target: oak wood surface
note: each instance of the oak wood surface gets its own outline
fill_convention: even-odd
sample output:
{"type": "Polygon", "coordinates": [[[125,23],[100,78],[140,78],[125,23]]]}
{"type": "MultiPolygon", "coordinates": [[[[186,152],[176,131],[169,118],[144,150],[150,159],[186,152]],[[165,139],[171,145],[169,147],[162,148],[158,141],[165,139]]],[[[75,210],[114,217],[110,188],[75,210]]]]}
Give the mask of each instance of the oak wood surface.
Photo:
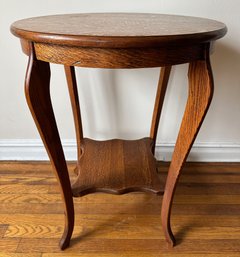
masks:
{"type": "MultiPolygon", "coordinates": [[[[170,217],[173,198],[181,170],[199,130],[211,101],[213,89],[213,82],[209,58],[214,40],[224,36],[227,30],[225,24],[215,21],[199,18],[154,14],[137,14],[110,13],[106,14],[80,14],[49,16],[28,19],[16,22],[11,27],[12,33],[21,38],[23,52],[29,55],[29,62],[26,78],[26,91],[27,101],[54,168],[61,190],[65,208],[66,222],[65,228],[60,244],[63,250],[69,245],[74,223],[74,213],[72,196],[78,196],[99,191],[120,194],[132,191],[149,191],[157,193],[162,192],[161,184],[156,175],[156,161],[153,156],[161,110],[169,76],[171,65],[189,62],[189,97],[167,178],[163,201],[162,216],[162,224],[165,236],[169,244],[174,245],[175,241],[170,224],[170,217]],[[100,68],[129,68],[162,67],[153,115],[150,137],[134,141],[121,140],[117,139],[101,142],[83,138],[76,79],[73,66],[100,68]],[[64,64],[73,112],[77,136],[78,150],[78,164],[77,168],[78,178],[73,183],[71,188],[65,160],[52,108],[49,91],[50,71],[49,62],[64,64]]],[[[160,207],[150,205],[143,212],[149,214],[160,207]]],[[[103,208],[99,205],[98,212],[104,212],[103,208]]],[[[60,209],[56,203],[55,211],[60,209]]],[[[51,193],[56,189],[50,187],[51,193]]],[[[193,210],[189,207],[189,213],[193,210]]]]}
{"type": "Polygon", "coordinates": [[[33,44],[29,42],[29,48],[31,52],[29,56],[29,61],[26,74],[25,83],[25,93],[27,102],[32,115],[48,154],[58,181],[64,204],[65,216],[65,229],[61,240],[60,241],[60,247],[63,249],[67,247],[72,234],[74,223],[74,210],[71,189],[67,167],[60,139],[54,114],[51,102],[50,91],[50,70],[49,63],[37,60],[33,48],[33,44]]]}
{"type": "Polygon", "coordinates": [[[78,167],[78,177],[72,185],[72,191],[74,196],[79,196],[95,192],[106,192],[119,194],[136,191],[143,191],[157,193],[163,193],[163,187],[157,175],[156,160],[152,154],[153,140],[149,138],[146,138],[138,140],[122,140],[118,139],[103,141],[97,141],[86,138],[83,138],[81,142],[81,150],[82,154],[80,157],[78,167]]]}
{"type": "Polygon", "coordinates": [[[12,33],[21,38],[31,41],[37,42],[79,46],[88,47],[107,47],[118,48],[139,47],[140,44],[142,47],[165,46],[172,43],[176,45],[180,43],[184,44],[197,42],[202,43],[218,39],[224,35],[227,30],[225,24],[217,21],[201,18],[183,16],[159,14],[123,13],[84,13],[82,14],[74,14],[56,15],[31,18],[15,22],[11,27],[12,33]]]}
{"type": "Polygon", "coordinates": [[[34,47],[37,59],[42,61],[71,66],[98,68],[146,68],[168,66],[189,62],[200,59],[204,59],[204,53],[205,45],[203,44],[188,45],[184,46],[181,45],[152,48],[142,48],[141,44],[136,48],[127,49],[123,48],[91,48],[71,46],[61,45],[57,45],[42,43],[35,43],[34,47]]]}
{"type": "Polygon", "coordinates": [[[150,131],[150,138],[152,138],[154,143],[153,150],[153,154],[155,150],[155,145],[156,141],[158,128],[164,99],[167,88],[168,82],[170,76],[171,68],[173,67],[169,66],[165,66],[167,67],[162,67],[160,73],[158,85],[156,95],[153,113],[152,117],[152,121],[150,131]]]}
{"type": "Polygon", "coordinates": [[[168,242],[173,245],[176,243],[172,232],[170,223],[171,207],[172,202],[178,179],[181,174],[181,170],[199,130],[211,102],[213,94],[213,77],[209,57],[208,48],[206,51],[206,60],[190,63],[189,68],[189,87],[188,98],[185,110],[180,129],[174,150],[171,163],[169,170],[164,193],[162,213],[162,222],[165,234],[168,242]]]}
{"type": "MultiPolygon", "coordinates": [[[[76,214],[76,226],[74,231],[72,247],[63,252],[58,249],[57,242],[64,228],[63,219],[63,211],[61,207],[61,196],[58,190],[55,194],[46,194],[48,187],[56,185],[49,163],[24,163],[14,162],[0,163],[1,184],[2,177],[6,178],[4,186],[13,189],[18,185],[22,186],[24,192],[22,200],[18,201],[19,193],[13,190],[11,194],[3,193],[0,189],[0,226],[2,233],[0,239],[0,257],[56,257],[60,256],[77,257],[139,257],[156,257],[160,256],[173,257],[238,257],[240,241],[240,213],[239,192],[231,196],[224,193],[234,186],[240,188],[240,164],[196,164],[189,163],[183,168],[188,177],[182,176],[179,182],[179,188],[191,178],[192,188],[186,187],[183,194],[177,188],[172,215],[173,228],[176,232],[178,241],[184,240],[184,244],[179,244],[174,248],[170,249],[166,246],[160,224],[160,204],[163,197],[150,194],[134,193],[119,196],[104,194],[89,195],[75,199],[76,205],[80,207],[76,214]],[[221,191],[216,194],[214,189],[216,185],[211,183],[212,179],[219,181],[222,185],[221,191]],[[32,191],[31,181],[42,188],[37,194],[32,191]],[[153,208],[151,214],[144,213],[144,209],[150,209],[149,202],[152,206],[158,206],[158,208],[153,208]],[[228,176],[234,176],[235,179],[231,181],[231,185],[228,184],[228,176]],[[195,185],[199,185],[199,194],[194,193],[195,185]],[[7,200],[5,208],[3,206],[4,200],[8,195],[12,197],[7,200]],[[22,213],[18,213],[19,206],[22,206],[22,213]],[[206,178],[206,180],[198,181],[198,177],[206,178]],[[207,185],[209,189],[208,194],[204,191],[207,185]],[[97,209],[102,205],[102,213],[97,209]],[[54,208],[55,204],[59,204],[59,208],[54,208]],[[35,194],[40,198],[33,198],[35,194]],[[37,207],[45,199],[42,205],[37,207]],[[218,211],[214,214],[216,207],[218,211]]],[[[159,172],[160,177],[166,177],[169,164],[160,163],[159,172]]],[[[74,170],[76,163],[68,164],[71,180],[75,178],[74,170]]]]}
{"type": "Polygon", "coordinates": [[[66,78],[67,80],[68,89],[70,97],[70,99],[72,107],[73,116],[74,120],[76,137],[77,145],[78,158],[80,157],[81,153],[80,145],[83,137],[83,132],[81,116],[80,106],[78,94],[77,83],[75,71],[75,68],[72,66],[64,66],[66,78]]]}

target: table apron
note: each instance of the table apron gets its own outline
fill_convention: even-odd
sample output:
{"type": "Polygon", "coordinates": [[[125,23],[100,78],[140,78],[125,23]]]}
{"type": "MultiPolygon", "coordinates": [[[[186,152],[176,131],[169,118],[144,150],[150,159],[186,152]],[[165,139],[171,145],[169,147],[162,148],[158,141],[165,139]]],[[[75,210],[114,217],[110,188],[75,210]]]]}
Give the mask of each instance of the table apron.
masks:
{"type": "MultiPolygon", "coordinates": [[[[160,67],[179,64],[192,62],[192,61],[205,59],[206,47],[207,49],[210,43],[189,45],[173,46],[158,48],[130,48],[126,49],[122,48],[95,48],[77,47],[61,45],[38,43],[34,43],[35,54],[37,59],[47,62],[72,66],[99,68],[141,68],[160,67]]],[[[27,49],[22,48],[26,54],[27,53],[27,49]]]]}

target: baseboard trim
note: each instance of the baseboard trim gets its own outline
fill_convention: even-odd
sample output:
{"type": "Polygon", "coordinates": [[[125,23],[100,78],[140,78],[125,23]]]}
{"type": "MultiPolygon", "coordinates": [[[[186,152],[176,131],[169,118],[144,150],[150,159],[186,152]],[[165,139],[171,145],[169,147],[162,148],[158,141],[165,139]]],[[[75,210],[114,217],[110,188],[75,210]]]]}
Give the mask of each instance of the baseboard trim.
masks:
{"type": "MultiPolygon", "coordinates": [[[[196,162],[240,162],[240,144],[216,143],[198,143],[194,144],[188,157],[187,161],[196,162]]],[[[171,161],[173,151],[174,147],[173,143],[170,144],[166,143],[165,144],[161,144],[157,145],[156,150],[156,154],[155,154],[157,159],[163,161],[171,161]]]]}
{"type": "MultiPolygon", "coordinates": [[[[0,140],[0,161],[42,161],[49,160],[44,147],[40,139],[39,140],[21,139],[16,140],[0,140]]],[[[240,162],[240,144],[214,143],[195,143],[188,157],[188,161],[201,162],[240,162]]],[[[174,147],[174,143],[163,143],[156,145],[156,159],[163,161],[170,161],[171,159],[174,147]]],[[[76,160],[77,155],[76,146],[76,140],[62,140],[65,155],[67,160],[76,160]]]]}
{"type": "MultiPolygon", "coordinates": [[[[48,156],[41,140],[22,139],[18,139],[16,140],[0,140],[0,160],[3,161],[44,161],[49,160],[48,156]]],[[[63,140],[62,142],[66,159],[69,160],[76,160],[77,156],[76,146],[76,142],[73,140],[63,140]]]]}

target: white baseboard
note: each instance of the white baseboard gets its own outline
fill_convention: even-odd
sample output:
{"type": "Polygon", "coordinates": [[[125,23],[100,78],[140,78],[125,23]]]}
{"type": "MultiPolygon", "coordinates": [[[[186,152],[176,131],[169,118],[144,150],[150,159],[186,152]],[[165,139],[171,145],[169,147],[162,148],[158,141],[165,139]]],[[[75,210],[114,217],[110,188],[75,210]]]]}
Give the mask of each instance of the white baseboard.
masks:
{"type": "MultiPolygon", "coordinates": [[[[49,160],[44,147],[40,140],[31,140],[19,139],[17,140],[0,140],[0,160],[8,161],[12,160],[21,161],[38,161],[49,160]]],[[[240,144],[214,143],[196,143],[192,148],[187,161],[206,162],[240,162],[240,144]]],[[[170,161],[174,147],[174,143],[166,143],[162,144],[157,144],[156,149],[156,159],[163,161],[170,161]]],[[[76,142],[73,140],[62,140],[63,145],[65,154],[67,160],[76,160],[77,155],[76,146],[76,142]]]]}
{"type": "MultiPolygon", "coordinates": [[[[197,143],[193,145],[193,146],[188,157],[187,161],[198,162],[240,162],[240,144],[214,143],[197,143]]],[[[157,145],[156,149],[156,153],[155,155],[157,159],[157,160],[166,161],[171,161],[173,151],[174,147],[174,144],[170,144],[164,143],[166,144],[161,144],[157,145]]]]}
{"type": "MultiPolygon", "coordinates": [[[[19,139],[15,140],[0,140],[0,159],[1,161],[5,160],[28,161],[42,161],[49,160],[47,153],[45,149],[41,140],[22,139],[19,139]]],[[[62,142],[66,159],[69,160],[76,160],[77,156],[76,146],[76,142],[73,140],[63,140],[62,142]]]]}

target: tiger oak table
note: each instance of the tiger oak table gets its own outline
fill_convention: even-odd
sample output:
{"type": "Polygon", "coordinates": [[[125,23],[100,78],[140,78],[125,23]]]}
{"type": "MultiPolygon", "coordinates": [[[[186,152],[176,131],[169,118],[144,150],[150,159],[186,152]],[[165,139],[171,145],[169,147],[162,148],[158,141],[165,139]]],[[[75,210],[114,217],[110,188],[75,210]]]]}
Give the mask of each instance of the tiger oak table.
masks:
{"type": "Polygon", "coordinates": [[[163,195],[161,217],[163,229],[167,242],[173,246],[175,241],[170,224],[171,207],[174,193],[181,170],[209,107],[213,93],[213,78],[209,58],[214,41],[224,36],[227,30],[223,23],[207,19],[171,15],[124,13],[95,13],[93,14],[75,14],[59,15],[31,18],[18,21],[12,24],[11,29],[12,33],[21,39],[23,52],[29,56],[29,60],[25,83],[25,91],[28,104],[42,139],[46,148],[60,186],[65,209],[65,229],[60,244],[61,249],[68,247],[74,226],[74,212],[73,197],[81,196],[99,191],[116,194],[122,194],[135,191],[147,191],[163,195]],[[80,107],[74,66],[98,68],[143,68],[162,67],[157,90],[150,132],[150,136],[137,140],[125,140],[117,139],[102,141],[98,141],[83,137],[80,107]],[[189,93],[185,111],[176,143],[165,187],[161,184],[157,174],[156,160],[154,154],[156,140],[160,115],[172,65],[189,63],[189,93]],[[55,63],[64,65],[73,113],[77,139],[78,159],[76,171],[78,175],[75,181],[71,184],[50,98],[50,70],[49,63],[55,63]]]}

